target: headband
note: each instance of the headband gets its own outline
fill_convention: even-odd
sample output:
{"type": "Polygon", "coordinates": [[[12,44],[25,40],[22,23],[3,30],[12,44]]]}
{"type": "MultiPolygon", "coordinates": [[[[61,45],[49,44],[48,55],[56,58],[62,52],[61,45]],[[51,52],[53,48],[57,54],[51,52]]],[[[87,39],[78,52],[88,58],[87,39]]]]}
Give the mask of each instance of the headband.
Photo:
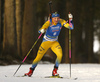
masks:
{"type": "Polygon", "coordinates": [[[56,12],[54,13],[52,13],[52,18],[55,17],[60,17],[60,15],[56,12]]]}

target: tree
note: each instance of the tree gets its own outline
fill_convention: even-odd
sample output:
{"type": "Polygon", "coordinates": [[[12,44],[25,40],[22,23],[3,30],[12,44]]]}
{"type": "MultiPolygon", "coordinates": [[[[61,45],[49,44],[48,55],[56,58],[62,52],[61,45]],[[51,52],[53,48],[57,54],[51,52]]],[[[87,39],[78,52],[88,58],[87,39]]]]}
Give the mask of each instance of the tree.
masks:
{"type": "Polygon", "coordinates": [[[3,13],[4,9],[3,11],[4,7],[4,1],[0,0],[0,56],[2,54],[2,50],[3,44],[2,46],[3,40],[3,13]]]}
{"type": "Polygon", "coordinates": [[[4,29],[3,36],[3,56],[7,57],[10,58],[8,57],[13,57],[17,55],[17,42],[16,33],[15,18],[15,0],[5,0],[5,4],[4,11],[5,15],[4,13],[4,27],[3,31],[4,29]]]}
{"type": "Polygon", "coordinates": [[[88,0],[87,3],[86,7],[85,5],[85,11],[86,9],[85,14],[86,16],[85,21],[86,19],[85,26],[85,30],[86,34],[85,45],[86,49],[85,47],[85,51],[88,56],[88,62],[91,63],[89,62],[94,62],[93,59],[93,27],[94,13],[94,0],[88,0]],[[86,14],[86,12],[87,12],[87,13],[86,14]]]}
{"type": "Polygon", "coordinates": [[[83,11],[83,6],[84,8],[83,3],[83,1],[77,0],[78,1],[74,1],[72,5],[74,6],[72,11],[73,13],[74,28],[72,35],[72,46],[73,44],[72,49],[72,56],[74,59],[73,63],[74,62],[77,62],[75,63],[80,62],[84,62],[84,49],[83,51],[84,47],[83,46],[84,38],[82,34],[84,34],[83,23],[84,23],[83,19],[84,15],[82,11],[83,11]],[[74,53],[73,51],[74,49],[74,53]]]}
{"type": "Polygon", "coordinates": [[[17,39],[17,43],[18,55],[21,56],[22,54],[22,49],[21,51],[22,47],[21,49],[22,36],[22,30],[23,16],[23,5],[22,7],[23,0],[16,0],[16,25],[17,39]]]}
{"type": "MultiPolygon", "coordinates": [[[[38,1],[34,0],[25,0],[25,4],[24,13],[23,21],[22,34],[22,56],[25,56],[28,52],[32,46],[35,41],[36,41],[35,37],[39,36],[36,34],[34,34],[38,31],[35,29],[38,29],[37,26],[34,26],[37,24],[36,20],[37,22],[36,15],[36,5],[37,3],[36,2],[38,1]]],[[[34,50],[33,48],[34,53],[32,53],[32,57],[35,56],[36,52],[37,52],[35,47],[34,50]]]]}
{"type": "Polygon", "coordinates": [[[0,1],[0,56],[1,54],[1,42],[2,44],[1,37],[1,17],[2,19],[1,12],[1,0],[0,1]]]}

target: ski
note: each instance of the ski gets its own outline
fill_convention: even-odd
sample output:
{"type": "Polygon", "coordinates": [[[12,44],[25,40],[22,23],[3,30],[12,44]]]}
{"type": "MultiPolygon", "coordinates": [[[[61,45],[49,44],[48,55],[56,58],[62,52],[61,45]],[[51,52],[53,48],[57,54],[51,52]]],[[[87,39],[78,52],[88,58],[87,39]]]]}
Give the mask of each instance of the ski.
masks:
{"type": "Polygon", "coordinates": [[[5,75],[5,77],[29,77],[24,75],[20,76],[9,76],[5,75]]]}
{"type": "Polygon", "coordinates": [[[44,78],[64,78],[62,77],[58,75],[59,76],[47,76],[44,78]]]}
{"type": "Polygon", "coordinates": [[[24,75],[23,75],[21,76],[14,76],[17,77],[29,77],[24,75]]]}
{"type": "MultiPolygon", "coordinates": [[[[64,79],[75,80],[79,79],[77,77],[73,78],[74,77],[68,77],[56,76],[47,76],[43,77],[39,77],[42,78],[55,78],[64,79]]],[[[27,77],[29,76],[22,75],[20,76],[21,75],[17,76],[9,76],[5,75],[5,77],[27,77]]],[[[31,77],[29,77],[29,78],[33,78],[31,77]]]]}
{"type": "Polygon", "coordinates": [[[57,78],[66,79],[77,80],[78,78],[77,77],[75,78],[64,77],[58,76],[47,76],[44,78],[57,78]]]}

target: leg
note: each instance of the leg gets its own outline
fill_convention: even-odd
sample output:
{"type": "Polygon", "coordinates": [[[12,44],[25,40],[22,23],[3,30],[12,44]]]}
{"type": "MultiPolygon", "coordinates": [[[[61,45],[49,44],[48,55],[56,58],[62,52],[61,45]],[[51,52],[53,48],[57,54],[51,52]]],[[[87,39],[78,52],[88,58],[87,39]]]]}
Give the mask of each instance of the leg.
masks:
{"type": "Polygon", "coordinates": [[[41,60],[44,55],[49,48],[50,46],[48,41],[46,41],[41,44],[37,53],[37,55],[32,64],[32,68],[35,68],[40,60],[41,60]]]}
{"type": "Polygon", "coordinates": [[[42,43],[41,44],[38,51],[37,55],[32,64],[32,67],[31,67],[29,72],[24,74],[26,75],[24,76],[29,76],[30,77],[33,73],[33,72],[35,69],[38,63],[41,59],[47,50],[48,50],[49,46],[47,41],[42,43]],[[45,47],[45,45],[46,45],[46,46],[45,47]]]}
{"type": "Polygon", "coordinates": [[[57,57],[53,71],[52,75],[55,76],[55,75],[59,75],[57,72],[57,70],[62,59],[62,49],[59,43],[57,42],[55,42],[51,48],[53,52],[57,55],[57,57]]]}
{"type": "Polygon", "coordinates": [[[62,58],[62,49],[59,43],[57,42],[55,42],[51,48],[53,52],[57,55],[57,60],[56,58],[55,66],[58,67],[60,62],[61,62],[62,58]]]}

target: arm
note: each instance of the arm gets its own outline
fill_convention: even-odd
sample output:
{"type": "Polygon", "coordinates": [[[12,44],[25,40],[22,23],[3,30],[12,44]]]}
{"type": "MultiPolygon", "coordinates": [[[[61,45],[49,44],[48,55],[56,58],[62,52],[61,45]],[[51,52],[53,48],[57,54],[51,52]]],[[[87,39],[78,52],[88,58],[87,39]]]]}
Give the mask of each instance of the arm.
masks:
{"type": "Polygon", "coordinates": [[[50,21],[48,19],[48,22],[47,20],[39,30],[38,32],[40,33],[44,33],[49,26],[50,25],[50,21]]]}
{"type": "Polygon", "coordinates": [[[65,28],[72,29],[70,30],[74,29],[74,26],[72,20],[73,17],[70,16],[69,18],[69,13],[68,15],[70,23],[68,23],[68,20],[66,21],[62,19],[60,19],[61,25],[65,27],[65,28]]]}

